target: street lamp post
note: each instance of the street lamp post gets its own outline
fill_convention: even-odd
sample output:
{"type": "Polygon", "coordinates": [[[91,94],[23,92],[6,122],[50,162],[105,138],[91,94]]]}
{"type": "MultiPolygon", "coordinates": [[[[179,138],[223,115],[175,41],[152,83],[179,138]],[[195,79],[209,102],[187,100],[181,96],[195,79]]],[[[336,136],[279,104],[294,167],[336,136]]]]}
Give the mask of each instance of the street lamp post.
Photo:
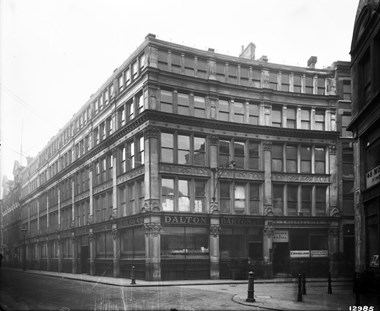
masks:
{"type": "Polygon", "coordinates": [[[24,226],[23,228],[22,226],[21,231],[23,235],[23,268],[22,268],[24,272],[26,269],[26,234],[27,230],[24,226]]]}

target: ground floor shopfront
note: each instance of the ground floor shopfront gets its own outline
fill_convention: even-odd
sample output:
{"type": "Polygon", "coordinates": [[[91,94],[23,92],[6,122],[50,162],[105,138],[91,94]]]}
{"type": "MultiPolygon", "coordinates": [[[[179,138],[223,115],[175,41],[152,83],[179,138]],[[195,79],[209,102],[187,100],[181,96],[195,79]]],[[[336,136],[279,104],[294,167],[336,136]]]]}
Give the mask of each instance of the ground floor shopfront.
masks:
{"type": "Polygon", "coordinates": [[[141,214],[68,230],[31,238],[27,237],[25,245],[20,246],[21,251],[26,250],[26,268],[75,273],[129,278],[133,267],[137,279],[154,280],[199,279],[214,279],[247,278],[248,271],[253,270],[257,277],[271,277],[275,275],[296,275],[301,272],[315,277],[327,275],[329,271],[336,275],[341,274],[343,261],[335,260],[341,252],[340,242],[342,233],[340,221],[337,217],[263,217],[208,214],[188,214],[153,212],[141,214]]]}

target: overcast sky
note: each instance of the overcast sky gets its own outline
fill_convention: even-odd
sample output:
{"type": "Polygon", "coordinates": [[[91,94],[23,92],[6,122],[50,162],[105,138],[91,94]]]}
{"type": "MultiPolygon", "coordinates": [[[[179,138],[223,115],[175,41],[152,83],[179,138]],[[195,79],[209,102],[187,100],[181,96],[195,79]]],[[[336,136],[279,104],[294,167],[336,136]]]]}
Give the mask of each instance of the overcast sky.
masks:
{"type": "Polygon", "coordinates": [[[232,1],[194,0],[190,1],[172,0],[141,0],[137,1],[119,0],[0,0],[1,27],[0,58],[2,153],[2,172],[11,180],[14,160],[25,162],[25,156],[35,156],[66,123],[124,60],[141,44],[148,33],[156,34],[157,38],[202,49],[214,48],[217,53],[238,56],[242,46],[252,42],[256,44],[256,58],[266,54],[271,62],[305,67],[309,56],[318,56],[317,68],[327,67],[337,60],[350,61],[349,53],[358,0],[236,0],[232,1]]]}

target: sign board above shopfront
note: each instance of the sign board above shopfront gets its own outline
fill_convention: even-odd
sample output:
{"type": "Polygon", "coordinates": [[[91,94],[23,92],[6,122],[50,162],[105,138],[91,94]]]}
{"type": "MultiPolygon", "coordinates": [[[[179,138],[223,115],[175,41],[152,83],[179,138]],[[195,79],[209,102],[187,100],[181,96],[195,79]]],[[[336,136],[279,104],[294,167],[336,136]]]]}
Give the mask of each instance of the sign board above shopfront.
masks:
{"type": "Polygon", "coordinates": [[[273,242],[276,243],[288,243],[289,241],[289,237],[288,230],[275,230],[274,233],[273,238],[273,242]]]}
{"type": "Polygon", "coordinates": [[[310,256],[310,251],[308,250],[291,250],[290,253],[290,258],[309,258],[310,256]]]}
{"type": "Polygon", "coordinates": [[[379,183],[380,183],[380,165],[367,172],[366,177],[366,187],[367,189],[379,183]]]}
{"type": "Polygon", "coordinates": [[[328,257],[328,251],[326,250],[311,250],[311,257],[317,257],[321,258],[324,257],[328,257]]]}

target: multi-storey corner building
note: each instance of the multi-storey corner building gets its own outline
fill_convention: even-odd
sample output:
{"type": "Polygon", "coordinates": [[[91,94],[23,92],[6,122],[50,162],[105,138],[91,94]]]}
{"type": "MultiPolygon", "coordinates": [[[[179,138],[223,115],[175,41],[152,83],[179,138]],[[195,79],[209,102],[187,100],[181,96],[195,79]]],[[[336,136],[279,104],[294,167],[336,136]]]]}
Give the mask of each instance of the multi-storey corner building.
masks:
{"type": "Polygon", "coordinates": [[[380,288],[380,270],[379,265],[380,243],[380,228],[379,224],[380,216],[380,96],[380,0],[367,1],[363,0],[359,2],[354,28],[351,49],[351,69],[353,85],[353,119],[349,126],[349,130],[353,132],[355,141],[354,145],[355,163],[355,207],[356,239],[356,272],[372,274],[372,278],[377,280],[376,296],[380,288]]]}
{"type": "Polygon", "coordinates": [[[156,39],[154,35],[148,35],[142,45],[131,55],[22,172],[21,195],[21,225],[26,227],[26,259],[28,267],[47,270],[129,277],[132,265],[136,268],[136,277],[149,280],[200,278],[226,278],[246,276],[247,269],[254,269],[257,275],[290,274],[305,272],[309,275],[326,276],[330,269],[337,276],[349,271],[353,262],[353,184],[351,138],[346,130],[351,111],[349,63],[338,62],[325,69],[315,69],[315,57],[310,58],[308,67],[295,67],[269,63],[266,57],[255,60],[255,46],[251,43],[238,58],[220,54],[211,49],[204,51],[156,39]]]}

